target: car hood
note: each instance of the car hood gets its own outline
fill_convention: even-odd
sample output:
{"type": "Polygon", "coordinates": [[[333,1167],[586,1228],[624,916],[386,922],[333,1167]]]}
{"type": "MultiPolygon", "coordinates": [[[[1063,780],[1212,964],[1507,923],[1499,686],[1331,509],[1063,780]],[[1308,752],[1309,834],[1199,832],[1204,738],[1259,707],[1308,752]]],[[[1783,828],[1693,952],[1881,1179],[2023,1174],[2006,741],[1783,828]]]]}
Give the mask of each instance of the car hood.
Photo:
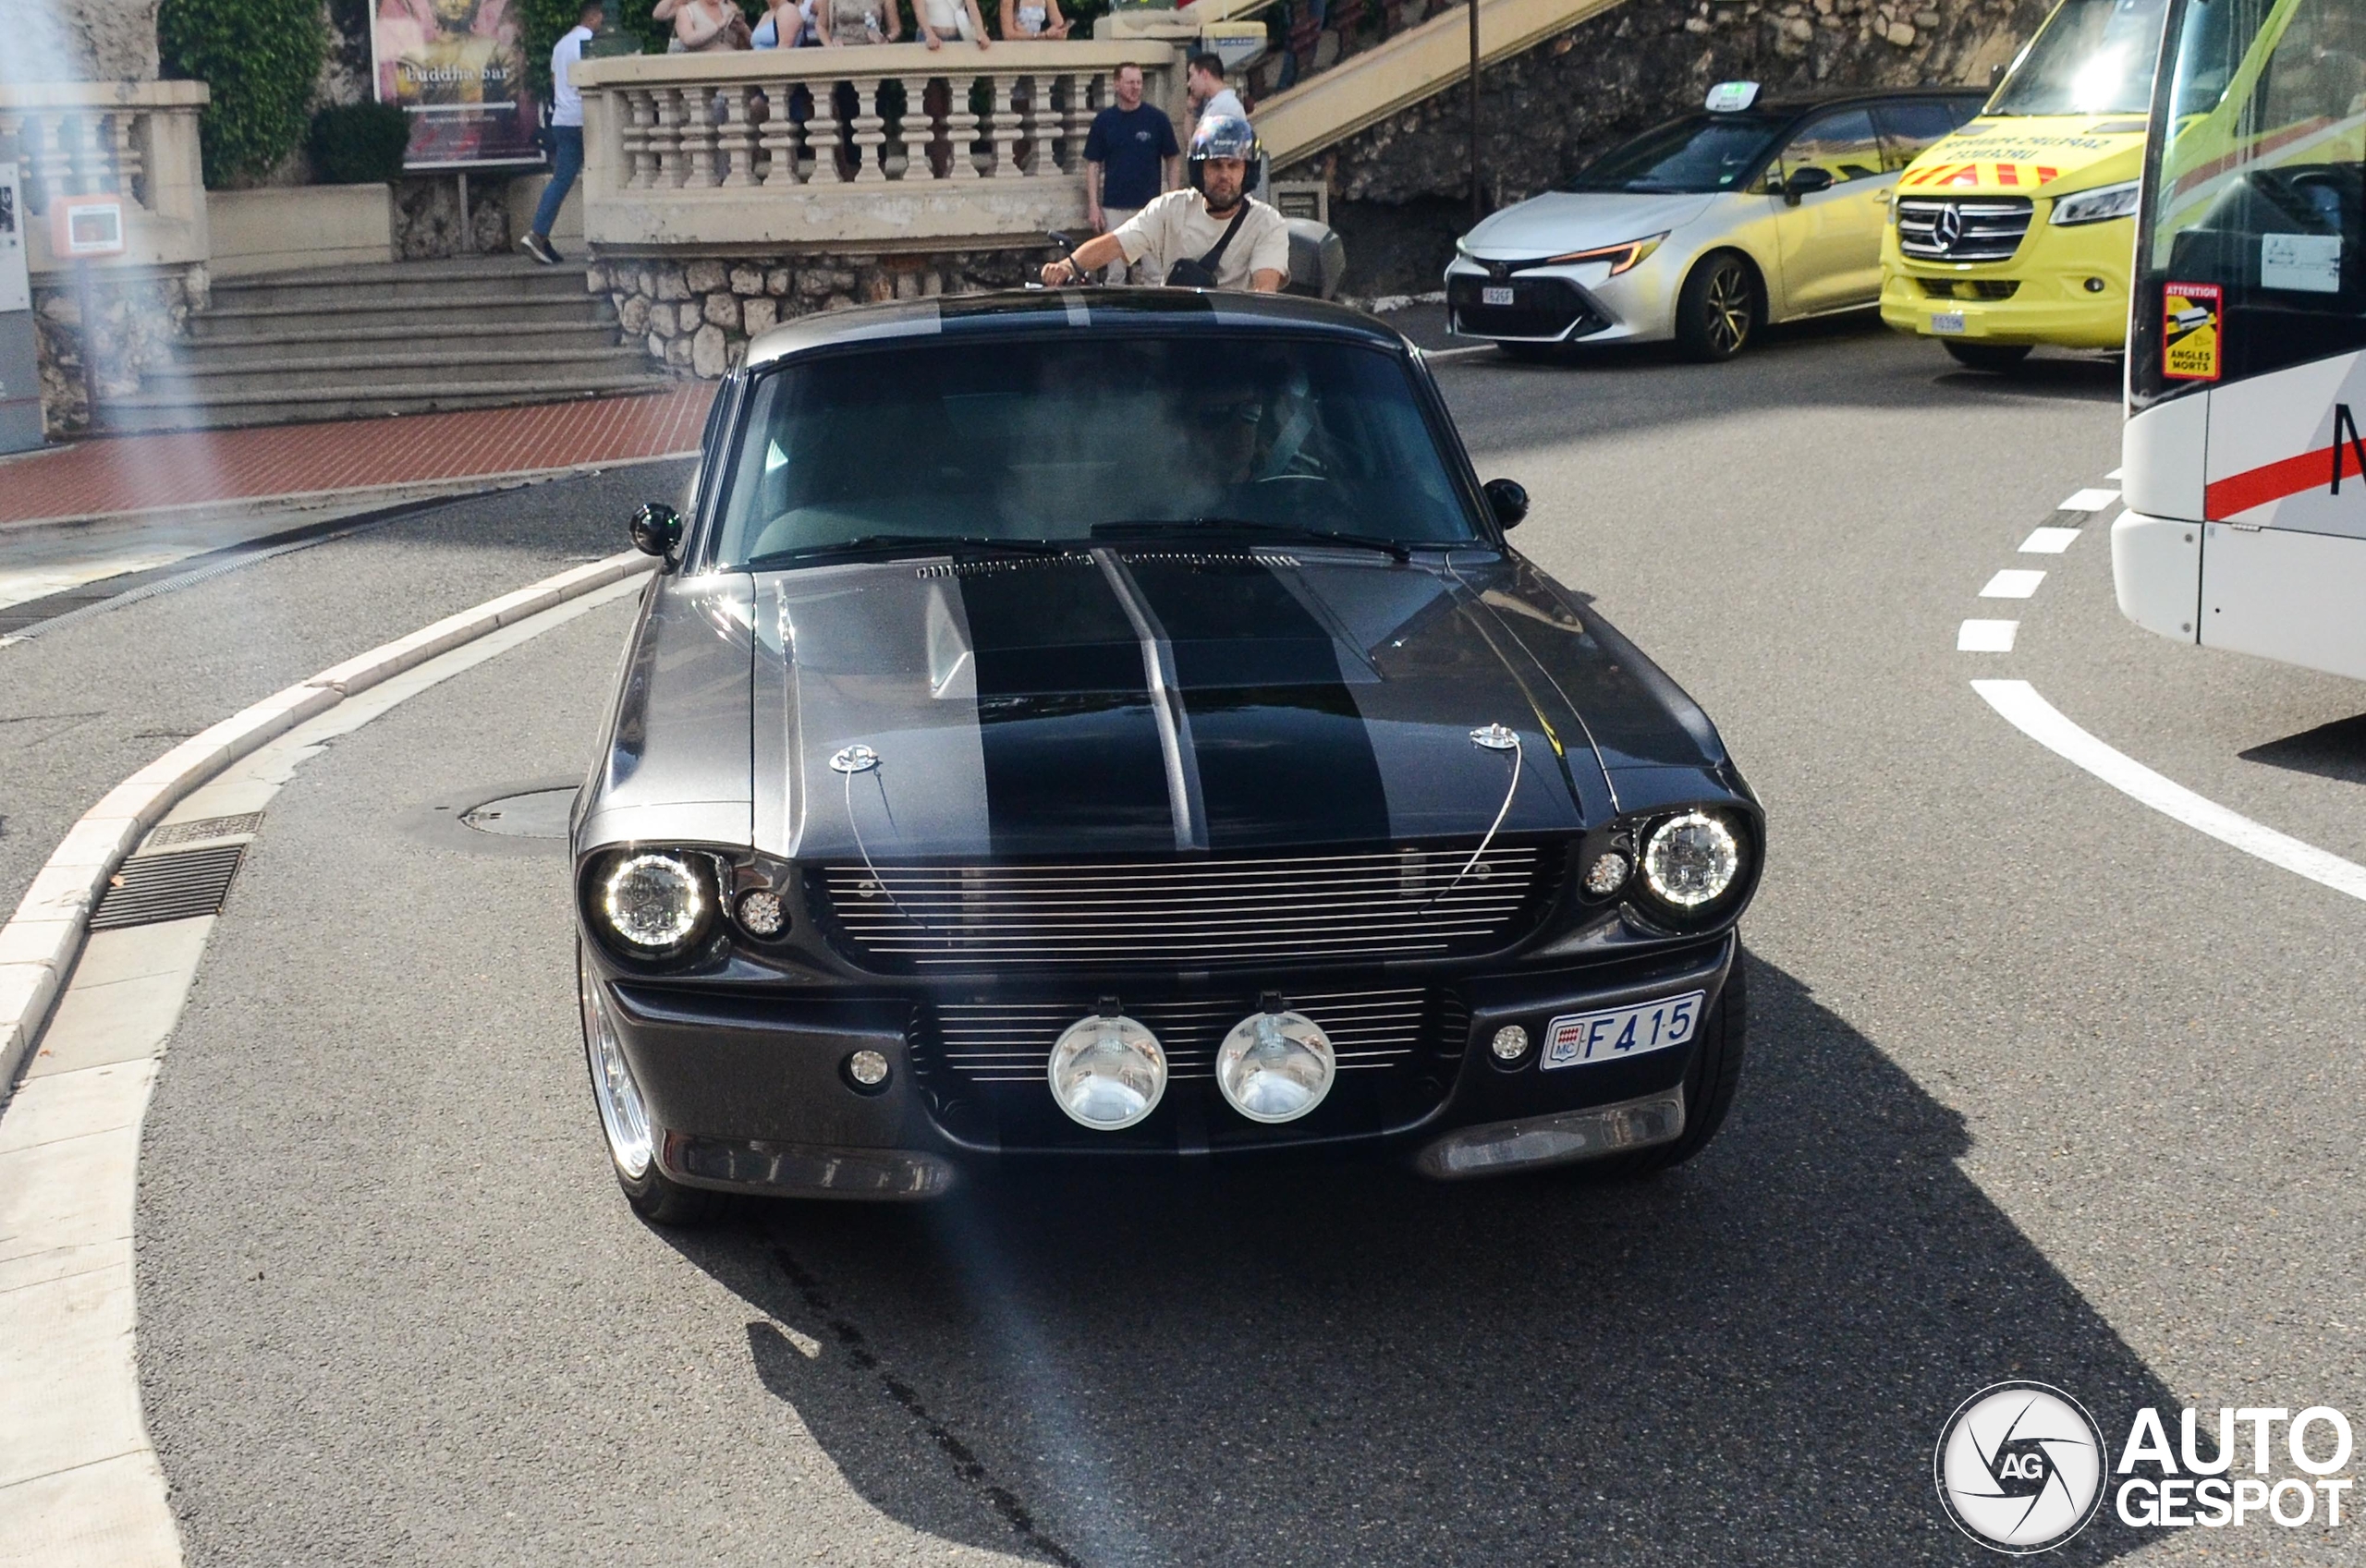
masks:
{"type": "Polygon", "coordinates": [[[1406,564],[1360,553],[1098,549],[1051,558],[869,563],[762,575],[752,581],[750,789],[753,845],[789,858],[1143,855],[1478,838],[1501,813],[1507,834],[1570,833],[1615,814],[1619,770],[1697,772],[1722,760],[1714,733],[1673,684],[1516,557],[1482,550],[1406,564]],[[1521,739],[1518,760],[1473,744],[1472,730],[1504,724],[1521,739]],[[858,745],[878,760],[854,772],[832,765],[858,745]]]}
{"type": "Polygon", "coordinates": [[[1471,230],[1462,242],[1463,252],[1483,259],[1527,259],[1621,243],[1673,230],[1698,218],[1717,197],[1710,194],[1651,194],[1577,192],[1542,195],[1491,215],[1471,230]]]}
{"type": "Polygon", "coordinates": [[[2062,196],[2095,186],[2135,177],[2140,174],[2146,123],[2142,115],[2013,116],[1977,119],[1926,151],[1910,164],[1897,185],[1901,196],[1983,194],[2062,196]]]}

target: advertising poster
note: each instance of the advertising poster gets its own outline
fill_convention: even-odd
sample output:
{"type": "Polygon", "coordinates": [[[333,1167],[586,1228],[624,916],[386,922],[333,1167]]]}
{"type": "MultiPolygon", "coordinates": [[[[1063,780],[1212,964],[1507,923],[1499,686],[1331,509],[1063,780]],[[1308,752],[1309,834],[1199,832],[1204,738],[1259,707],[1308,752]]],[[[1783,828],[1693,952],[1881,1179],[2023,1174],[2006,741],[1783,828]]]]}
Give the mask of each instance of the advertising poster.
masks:
{"type": "Polygon", "coordinates": [[[527,84],[523,47],[524,21],[511,0],[376,0],[372,33],[376,96],[380,102],[400,104],[412,115],[406,167],[421,170],[493,164],[539,163],[544,157],[536,141],[540,105],[527,84]]]}

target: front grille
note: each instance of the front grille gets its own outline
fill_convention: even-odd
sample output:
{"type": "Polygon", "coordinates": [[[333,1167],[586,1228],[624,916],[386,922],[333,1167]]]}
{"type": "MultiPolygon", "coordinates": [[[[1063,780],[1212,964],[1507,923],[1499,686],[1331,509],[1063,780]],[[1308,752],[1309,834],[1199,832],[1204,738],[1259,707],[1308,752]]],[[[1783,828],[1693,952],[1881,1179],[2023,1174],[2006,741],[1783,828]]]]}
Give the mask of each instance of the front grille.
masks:
{"type": "Polygon", "coordinates": [[[1990,198],[1962,199],[1901,198],[1897,203],[1896,224],[1901,252],[1911,260],[1956,262],[1993,262],[2011,260],[2024,237],[2032,219],[2032,202],[2028,198],[1990,198]]]}
{"type": "MultiPolygon", "coordinates": [[[[1094,1011],[1094,1002],[1080,998],[1065,1002],[1012,1002],[936,1004],[936,1042],[945,1066],[976,1084],[1044,1084],[1051,1048],[1066,1028],[1094,1011]]],[[[1333,1042],[1340,1072],[1383,1069],[1409,1061],[1421,1045],[1430,992],[1421,988],[1287,993],[1284,1003],[1317,1022],[1333,1042]]],[[[1214,1053],[1230,1028],[1260,1007],[1257,996],[1246,994],[1144,1001],[1120,999],[1124,1011],[1156,1035],[1168,1058],[1170,1082],[1212,1078],[1214,1053]]]]}
{"type": "Polygon", "coordinates": [[[881,867],[830,865],[818,869],[819,892],[843,942],[860,961],[891,970],[1206,968],[1439,956],[1494,950],[1526,933],[1542,912],[1557,859],[1533,845],[1497,844],[1463,875],[1471,850],[1432,847],[1303,857],[1238,856],[1137,862],[1018,863],[881,867]]]}
{"type": "Polygon", "coordinates": [[[1592,310],[1587,296],[1571,281],[1555,277],[1484,278],[1462,273],[1449,278],[1448,299],[1456,331],[1470,335],[1519,339],[1556,339],[1566,335],[1582,335],[1606,324],[1592,310]],[[1483,288],[1512,288],[1515,301],[1509,306],[1483,304],[1483,288]]]}
{"type": "Polygon", "coordinates": [[[1960,300],[1999,300],[2010,298],[2018,292],[2019,280],[1987,278],[1923,278],[1919,281],[1926,296],[1936,298],[1960,300]]]}

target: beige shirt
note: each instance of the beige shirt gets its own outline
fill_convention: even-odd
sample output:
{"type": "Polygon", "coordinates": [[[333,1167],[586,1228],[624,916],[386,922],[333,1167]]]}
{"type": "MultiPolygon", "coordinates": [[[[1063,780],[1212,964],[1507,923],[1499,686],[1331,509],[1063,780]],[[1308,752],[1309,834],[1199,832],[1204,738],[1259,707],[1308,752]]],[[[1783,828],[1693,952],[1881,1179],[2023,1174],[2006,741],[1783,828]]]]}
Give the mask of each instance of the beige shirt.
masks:
{"type": "MultiPolygon", "coordinates": [[[[1146,280],[1159,284],[1176,261],[1200,259],[1214,247],[1232,220],[1232,213],[1220,221],[1208,213],[1203,197],[1196,189],[1183,188],[1162,194],[1113,231],[1128,263],[1141,263],[1146,280]]],[[[1253,198],[1245,198],[1249,214],[1217,262],[1218,286],[1226,289],[1250,290],[1255,272],[1272,271],[1288,274],[1289,241],[1287,221],[1274,208],[1253,198]]]]}

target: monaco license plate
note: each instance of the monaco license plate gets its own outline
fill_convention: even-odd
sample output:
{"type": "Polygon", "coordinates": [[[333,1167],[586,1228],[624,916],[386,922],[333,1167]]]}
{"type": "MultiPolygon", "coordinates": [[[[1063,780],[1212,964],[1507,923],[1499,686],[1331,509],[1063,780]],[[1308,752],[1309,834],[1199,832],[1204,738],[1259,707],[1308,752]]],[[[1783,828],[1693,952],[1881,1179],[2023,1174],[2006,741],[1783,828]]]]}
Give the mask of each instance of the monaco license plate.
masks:
{"type": "Polygon", "coordinates": [[[1695,992],[1624,1008],[1555,1017],[1548,1027],[1539,1066],[1544,1070],[1626,1058],[1683,1045],[1693,1037],[1706,992],[1695,992]]]}
{"type": "Polygon", "coordinates": [[[1482,305],[1492,307],[1508,307],[1515,304],[1515,290],[1510,286],[1487,286],[1481,288],[1482,305]]]}
{"type": "Polygon", "coordinates": [[[1966,331],[1965,318],[1962,312],[1936,312],[1931,316],[1931,330],[1933,334],[1959,334],[1966,331]]]}

